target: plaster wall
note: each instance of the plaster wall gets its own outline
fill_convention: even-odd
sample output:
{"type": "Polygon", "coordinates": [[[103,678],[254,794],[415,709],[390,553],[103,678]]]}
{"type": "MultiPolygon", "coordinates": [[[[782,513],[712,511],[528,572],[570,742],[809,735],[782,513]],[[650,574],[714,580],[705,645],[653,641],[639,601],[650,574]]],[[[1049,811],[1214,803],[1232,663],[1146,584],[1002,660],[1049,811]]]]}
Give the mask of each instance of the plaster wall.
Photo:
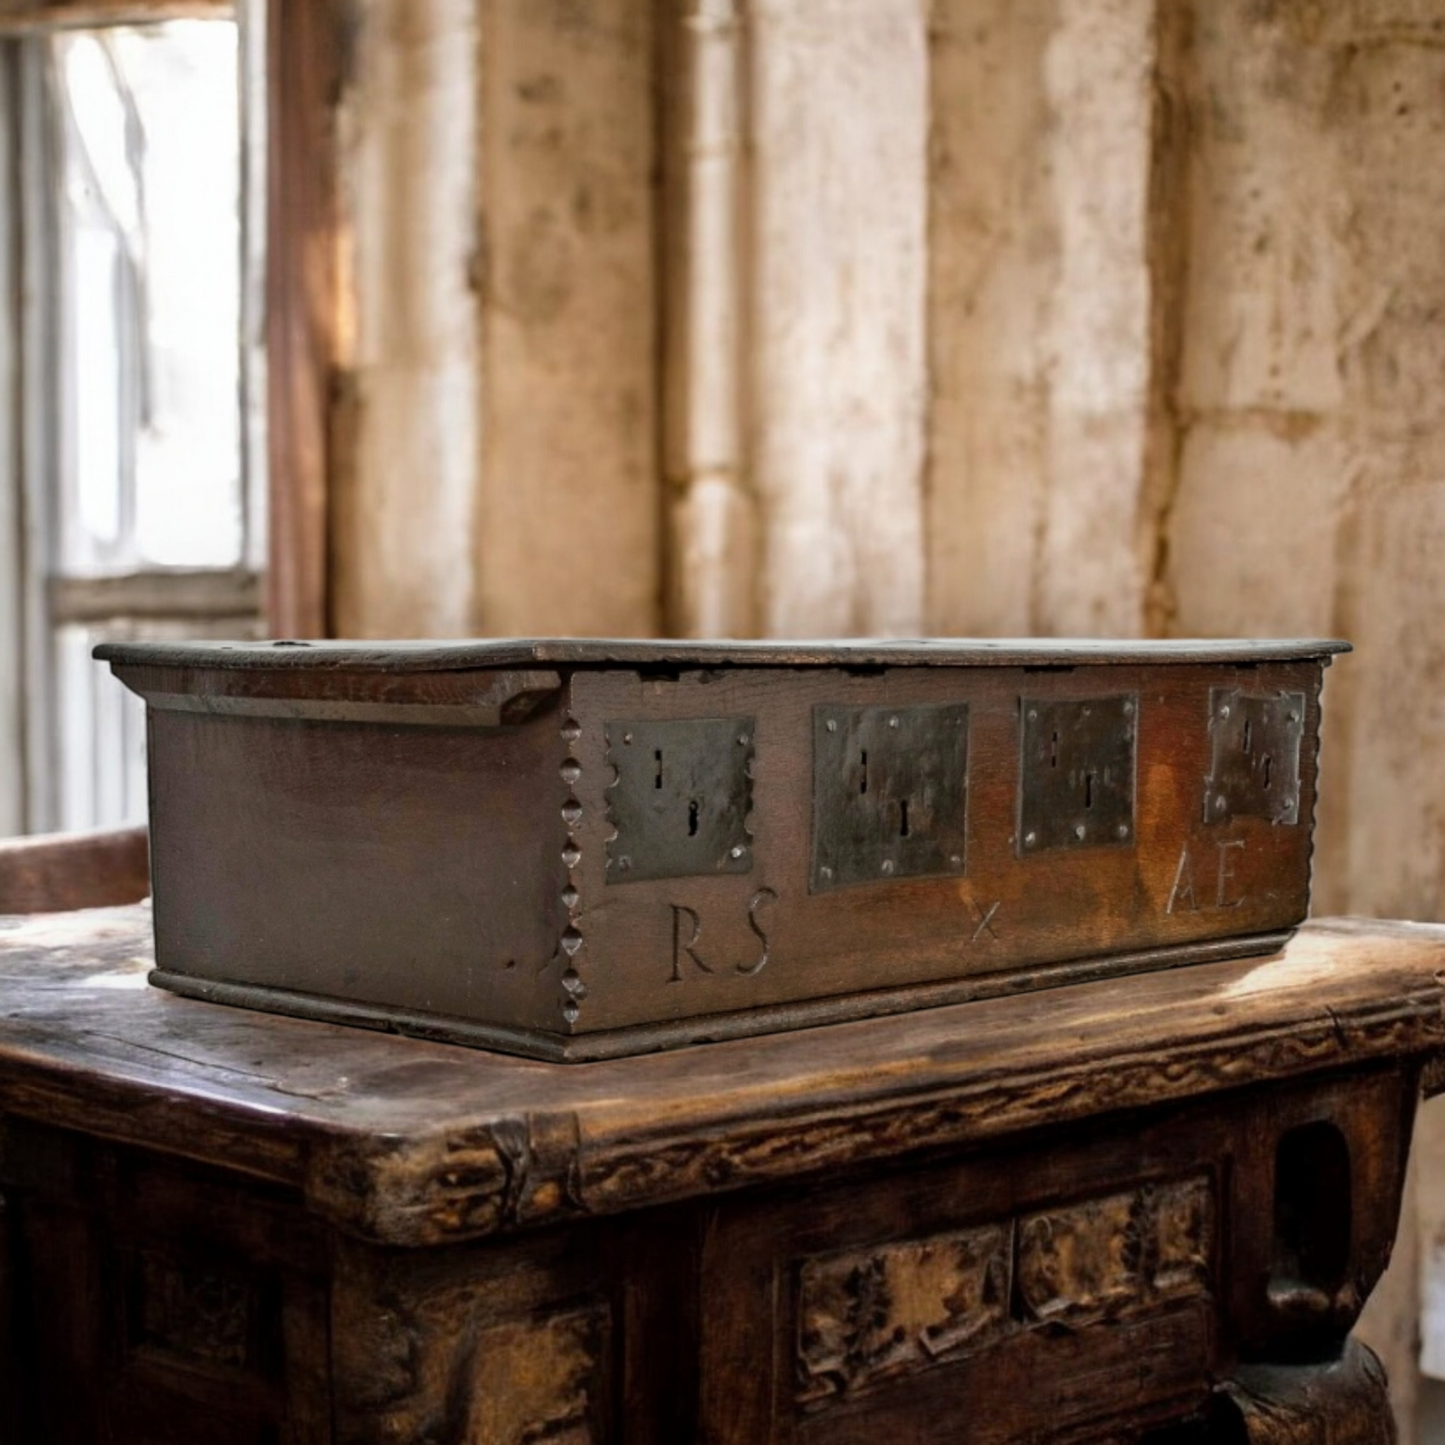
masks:
{"type": "Polygon", "coordinates": [[[926,493],[929,626],[940,633],[1138,635],[1152,562],[1151,540],[1141,530],[1150,407],[1152,277],[1148,260],[1152,83],[1157,40],[1153,0],[1102,0],[1086,6],[1043,0],[942,0],[933,8],[931,62],[929,467],[926,493]]]}
{"type": "Polygon", "coordinates": [[[475,123],[479,52],[473,0],[363,0],[353,12],[356,38],[353,75],[338,116],[342,152],[340,257],[343,273],[338,410],[332,426],[340,462],[332,477],[333,614],[339,632],[359,636],[458,635],[470,632],[474,590],[470,535],[478,501],[476,484],[481,406],[480,329],[470,271],[477,235],[474,195],[478,152],[475,123]]]}
{"type": "Polygon", "coordinates": [[[351,0],[349,81],[339,100],[342,300],[331,485],[332,612],[338,634],[365,637],[537,633],[622,634],[655,631],[658,611],[654,114],[653,27],[648,7],[621,0],[351,0]]]}

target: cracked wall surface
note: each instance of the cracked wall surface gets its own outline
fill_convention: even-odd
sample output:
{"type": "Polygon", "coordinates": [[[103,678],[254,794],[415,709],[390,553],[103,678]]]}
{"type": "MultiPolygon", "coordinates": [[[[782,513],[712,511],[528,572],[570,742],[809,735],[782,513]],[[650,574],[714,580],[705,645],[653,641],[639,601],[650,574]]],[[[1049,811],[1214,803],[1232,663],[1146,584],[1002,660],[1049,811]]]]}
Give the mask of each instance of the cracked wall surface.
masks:
{"type": "MultiPolygon", "coordinates": [[[[1439,245],[1445,191],[1445,6],[1420,0],[1359,0],[1347,5],[1255,0],[1195,0],[1180,78],[1188,112],[1179,294],[1181,350],[1174,416],[1177,463],[1165,545],[1172,634],[1340,634],[1357,647],[1328,676],[1314,900],[1316,910],[1436,919],[1445,916],[1445,634],[1437,621],[1445,595],[1438,559],[1445,528],[1445,422],[1437,398],[1445,367],[1445,250],[1439,245]]],[[[1363,1328],[1388,1362],[1404,1437],[1412,1438],[1418,1237],[1428,1280],[1445,1272],[1445,1159],[1440,1122],[1427,1110],[1415,1170],[1419,1226],[1407,1208],[1393,1269],[1372,1303],[1363,1328]]]]}
{"type": "Polygon", "coordinates": [[[1445,655],[1445,635],[1431,625],[1440,588],[1435,557],[1445,515],[1445,427],[1435,397],[1445,366],[1445,255],[1435,241],[1445,202],[1445,6],[1382,0],[1334,6],[1227,0],[1194,7],[1187,80],[1191,127],[1185,196],[1187,251],[1181,296],[1183,351],[1177,397],[1178,465],[1167,537],[1173,633],[1339,633],[1358,647],[1330,676],[1315,898],[1320,909],[1436,918],[1445,903],[1445,713],[1437,701],[1445,655]]]}
{"type": "Polygon", "coordinates": [[[362,637],[651,633],[658,622],[657,346],[654,37],[650,8],[623,0],[349,0],[354,59],[350,82],[339,101],[343,287],[331,481],[332,614],[339,634],[362,637]]]}

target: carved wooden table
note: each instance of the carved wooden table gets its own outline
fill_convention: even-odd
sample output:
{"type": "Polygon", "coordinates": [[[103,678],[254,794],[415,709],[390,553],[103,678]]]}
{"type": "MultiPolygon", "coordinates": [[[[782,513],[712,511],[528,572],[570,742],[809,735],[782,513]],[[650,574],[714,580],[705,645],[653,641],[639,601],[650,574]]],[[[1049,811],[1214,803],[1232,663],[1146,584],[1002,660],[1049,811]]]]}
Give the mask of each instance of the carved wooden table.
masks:
{"type": "Polygon", "coordinates": [[[1343,922],[1307,925],[1281,953],[610,1063],[550,1065],[179,999],[146,986],[150,920],[137,908],[0,922],[0,1423],[4,1441],[314,1445],[325,1442],[737,1442],[1116,1440],[1386,1441],[1391,1434],[1379,1366],[1347,1336],[1391,1249],[1414,1103],[1445,1046],[1445,929],[1343,922]]]}

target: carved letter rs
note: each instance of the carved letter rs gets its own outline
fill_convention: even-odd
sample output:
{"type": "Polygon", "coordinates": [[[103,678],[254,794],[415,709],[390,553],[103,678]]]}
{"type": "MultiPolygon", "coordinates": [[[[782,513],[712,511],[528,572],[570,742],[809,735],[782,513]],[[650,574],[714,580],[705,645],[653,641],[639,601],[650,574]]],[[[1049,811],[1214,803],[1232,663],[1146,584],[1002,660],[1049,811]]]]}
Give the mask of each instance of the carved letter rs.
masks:
{"type": "Polygon", "coordinates": [[[693,909],[685,905],[672,904],[673,920],[673,969],[670,982],[682,982],[682,958],[685,954],[700,971],[711,974],[712,970],[700,957],[695,947],[700,937],[701,929],[700,915],[693,909]],[[690,922],[690,929],[684,939],[684,915],[690,922]]]}
{"type": "Polygon", "coordinates": [[[760,972],[770,960],[769,940],[758,920],[757,913],[762,906],[777,901],[778,895],[775,890],[764,886],[754,893],[748,908],[748,926],[762,944],[761,954],[753,965],[738,964],[735,971],[745,976],[753,976],[760,972]]]}

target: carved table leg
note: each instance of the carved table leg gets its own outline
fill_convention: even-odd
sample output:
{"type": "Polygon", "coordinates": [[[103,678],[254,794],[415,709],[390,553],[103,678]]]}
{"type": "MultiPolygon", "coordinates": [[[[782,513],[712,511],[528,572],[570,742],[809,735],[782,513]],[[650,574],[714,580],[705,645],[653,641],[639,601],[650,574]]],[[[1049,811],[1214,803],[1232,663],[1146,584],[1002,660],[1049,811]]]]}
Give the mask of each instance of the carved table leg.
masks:
{"type": "Polygon", "coordinates": [[[1250,1445],[1395,1445],[1396,1429],[1387,1396],[1385,1371],[1369,1348],[1350,1338],[1339,1359],[1311,1365],[1256,1365],[1243,1367],[1220,1389],[1221,1420],[1216,1439],[1228,1434],[1250,1445]]]}
{"type": "Polygon", "coordinates": [[[14,1243],[13,1205],[0,1192],[0,1440],[21,1439],[21,1376],[19,1356],[20,1345],[17,1321],[16,1279],[17,1253],[14,1243]]]}

